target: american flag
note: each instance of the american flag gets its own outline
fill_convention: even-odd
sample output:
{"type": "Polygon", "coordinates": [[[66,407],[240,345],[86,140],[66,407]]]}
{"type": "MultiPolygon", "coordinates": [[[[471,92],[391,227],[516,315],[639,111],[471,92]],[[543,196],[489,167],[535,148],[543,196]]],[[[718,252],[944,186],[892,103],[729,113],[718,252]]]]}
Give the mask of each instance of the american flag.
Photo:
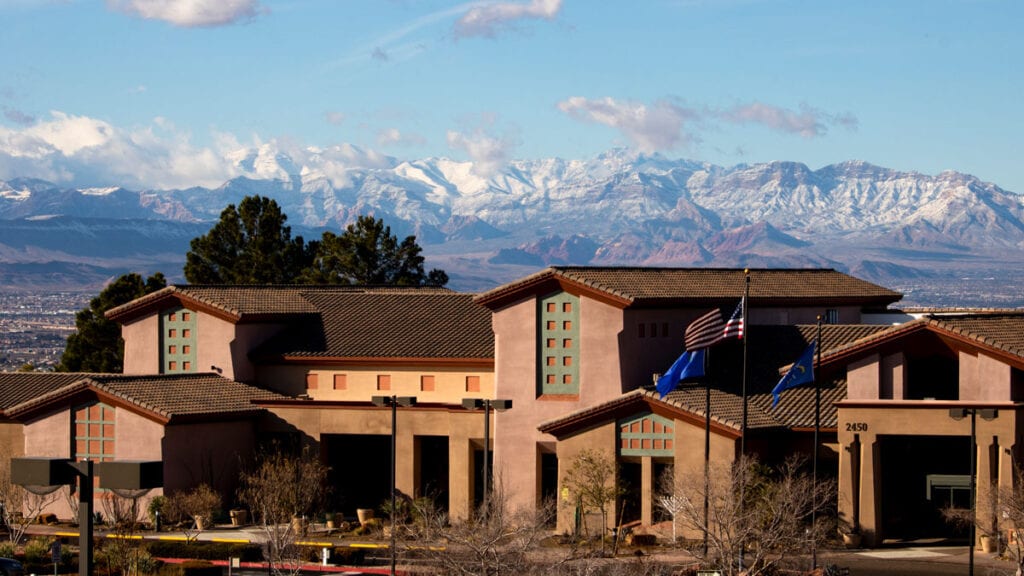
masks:
{"type": "Polygon", "coordinates": [[[744,334],[743,313],[743,301],[742,298],[728,321],[723,322],[721,311],[716,308],[697,318],[687,326],[684,337],[686,350],[695,350],[709,347],[727,338],[733,337],[742,339],[744,334]]]}
{"type": "Polygon", "coordinates": [[[723,322],[720,310],[716,308],[710,311],[691,322],[686,328],[684,336],[685,346],[686,350],[695,350],[708,347],[719,341],[724,337],[725,323],[723,322]]]}
{"type": "Polygon", "coordinates": [[[723,333],[723,338],[727,338],[734,337],[740,339],[744,338],[744,322],[743,313],[745,301],[741,298],[729,320],[726,322],[723,333]]]}

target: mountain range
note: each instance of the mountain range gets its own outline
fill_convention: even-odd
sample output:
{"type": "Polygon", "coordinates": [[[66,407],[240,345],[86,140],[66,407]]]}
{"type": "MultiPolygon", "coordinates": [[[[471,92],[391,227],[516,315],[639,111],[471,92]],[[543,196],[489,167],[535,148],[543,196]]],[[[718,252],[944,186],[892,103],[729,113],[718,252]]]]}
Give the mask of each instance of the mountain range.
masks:
{"type": "Polygon", "coordinates": [[[446,269],[456,290],[483,290],[549,264],[723,267],[831,267],[904,291],[910,304],[1024,306],[1018,271],[1024,261],[1024,198],[972,176],[952,171],[931,175],[889,169],[853,160],[814,170],[793,161],[725,167],[615,149],[588,160],[548,159],[512,162],[500,171],[485,173],[480,165],[444,159],[385,160],[372,167],[338,169],[328,174],[262,148],[237,156],[238,176],[215,189],[133,190],[122,188],[70,188],[40,180],[17,177],[0,183],[0,288],[95,288],[123,271],[161,271],[178,281],[190,239],[205,233],[227,205],[256,194],[274,198],[287,214],[294,233],[317,238],[324,229],[338,231],[360,214],[373,213],[400,235],[416,234],[430,265],[446,269]]]}

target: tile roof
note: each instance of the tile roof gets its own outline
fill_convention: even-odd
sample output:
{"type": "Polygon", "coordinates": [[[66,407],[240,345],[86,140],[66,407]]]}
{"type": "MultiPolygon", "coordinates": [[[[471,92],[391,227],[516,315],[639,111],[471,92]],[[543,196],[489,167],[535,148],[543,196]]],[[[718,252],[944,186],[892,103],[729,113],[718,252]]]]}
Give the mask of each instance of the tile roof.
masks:
{"type": "Polygon", "coordinates": [[[172,286],[111,310],[107,316],[120,322],[168,306],[168,301],[179,301],[220,314],[235,322],[266,321],[287,323],[286,330],[253,352],[254,357],[265,359],[285,357],[298,358],[425,358],[494,360],[494,338],[489,310],[474,303],[472,295],[435,287],[299,286],[172,286]]]}
{"type": "MultiPolygon", "coordinates": [[[[814,426],[815,387],[811,386],[793,388],[783,393],[777,408],[771,409],[771,390],[781,377],[780,369],[795,360],[816,336],[816,325],[785,326],[753,325],[748,332],[747,429],[786,428],[810,428],[814,426]]],[[[712,348],[708,360],[711,389],[711,419],[739,431],[742,421],[742,341],[730,341],[712,348]]],[[[704,418],[706,408],[704,384],[683,384],[660,400],[657,390],[647,386],[603,404],[612,406],[639,393],[652,402],[659,401],[704,418]]],[[[826,349],[862,339],[887,330],[889,326],[875,325],[822,325],[822,340],[826,349]]],[[[834,428],[837,424],[836,402],[846,397],[846,384],[844,376],[826,377],[821,386],[821,427],[834,428]]],[[[604,413],[603,405],[584,409],[541,425],[552,427],[604,413]]]]}
{"type": "MultiPolygon", "coordinates": [[[[598,291],[631,304],[655,304],[661,301],[688,301],[716,299],[734,299],[744,295],[745,269],[704,268],[551,267],[534,274],[479,295],[476,300],[485,305],[502,302],[509,296],[550,280],[561,280],[598,291]]],[[[830,269],[750,269],[750,296],[753,303],[788,302],[812,299],[823,303],[843,302],[885,305],[898,301],[902,294],[830,269]]]]}
{"type": "Polygon", "coordinates": [[[24,403],[42,395],[58,390],[89,376],[89,374],[79,373],[53,372],[0,372],[0,413],[11,407],[24,403]]]}
{"type": "Polygon", "coordinates": [[[451,293],[449,289],[429,287],[389,287],[322,285],[174,285],[142,297],[108,311],[107,317],[116,320],[132,317],[137,314],[146,313],[154,306],[171,299],[181,300],[222,313],[237,320],[243,320],[246,316],[261,317],[312,314],[318,312],[308,297],[315,294],[412,292],[423,293],[451,293]]]}
{"type": "Polygon", "coordinates": [[[109,395],[169,420],[177,418],[214,417],[255,414],[264,411],[251,402],[258,399],[286,399],[283,395],[224,378],[215,374],[185,374],[140,376],[115,374],[53,374],[49,386],[41,386],[33,374],[17,373],[5,373],[0,378],[5,388],[33,390],[34,395],[20,394],[21,400],[4,406],[4,413],[14,418],[87,390],[109,395]]]}
{"type": "Polygon", "coordinates": [[[928,317],[928,324],[933,327],[953,333],[974,340],[983,345],[1024,358],[1024,311],[1015,313],[955,315],[937,315],[928,317]]]}
{"type": "Polygon", "coordinates": [[[822,360],[824,364],[870,349],[881,341],[893,341],[905,335],[925,330],[956,336],[972,342],[979,346],[1002,352],[1017,358],[1024,364],[1024,311],[1010,312],[978,312],[967,314],[934,314],[902,324],[886,327],[886,329],[847,343],[830,347],[826,346],[822,360]]]}
{"type": "Polygon", "coordinates": [[[490,360],[494,358],[494,337],[489,310],[474,303],[472,295],[445,291],[418,291],[312,292],[303,295],[319,314],[306,322],[293,326],[254,353],[254,357],[367,358],[477,359],[490,360]]]}

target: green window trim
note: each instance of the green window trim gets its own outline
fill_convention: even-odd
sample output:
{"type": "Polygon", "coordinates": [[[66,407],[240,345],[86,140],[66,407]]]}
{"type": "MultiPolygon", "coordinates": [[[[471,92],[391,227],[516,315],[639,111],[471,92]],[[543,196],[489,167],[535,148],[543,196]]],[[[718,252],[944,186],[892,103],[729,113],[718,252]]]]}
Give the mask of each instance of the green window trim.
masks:
{"type": "Polygon", "coordinates": [[[115,452],[115,408],[100,402],[92,402],[73,407],[73,426],[75,442],[75,459],[84,460],[104,461],[113,459],[115,452]]]}
{"type": "Polygon", "coordinates": [[[160,372],[165,374],[178,373],[192,373],[197,372],[196,357],[196,345],[197,341],[196,326],[196,313],[186,308],[179,307],[163,310],[160,315],[160,348],[161,352],[160,365],[160,372]]]}
{"type": "Polygon", "coordinates": [[[538,351],[537,392],[538,396],[549,395],[579,395],[579,365],[580,327],[579,298],[569,293],[559,291],[538,299],[538,310],[537,347],[538,351]]]}
{"type": "Polygon", "coordinates": [[[670,419],[648,412],[619,420],[617,424],[619,429],[619,451],[621,456],[641,456],[670,457],[674,456],[674,435],[675,423],[670,419]]]}

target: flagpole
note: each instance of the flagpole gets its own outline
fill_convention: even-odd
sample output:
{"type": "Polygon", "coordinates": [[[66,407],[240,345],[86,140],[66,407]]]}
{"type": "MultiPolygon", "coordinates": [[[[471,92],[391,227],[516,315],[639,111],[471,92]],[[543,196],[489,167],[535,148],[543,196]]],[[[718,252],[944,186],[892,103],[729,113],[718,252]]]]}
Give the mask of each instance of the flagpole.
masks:
{"type": "Polygon", "coordinates": [[[750,329],[747,316],[749,304],[750,273],[749,268],[744,269],[745,281],[745,286],[742,304],[743,308],[742,312],[743,332],[743,356],[742,379],[742,410],[741,433],[741,455],[745,455],[745,443],[748,415],[747,388],[747,353],[748,349],[747,345],[750,329]]]}
{"type": "MultiPolygon", "coordinates": [[[[711,407],[710,379],[705,374],[705,437],[704,448],[705,452],[704,457],[704,520],[703,551],[705,559],[708,553],[709,531],[709,500],[710,480],[709,476],[710,472],[710,419],[711,407]]],[[[710,348],[705,351],[705,369],[707,365],[707,358],[710,352],[710,348]]]]}
{"type": "MultiPolygon", "coordinates": [[[[742,325],[743,329],[742,344],[742,370],[741,383],[742,411],[740,445],[740,457],[741,473],[739,510],[741,522],[744,510],[745,484],[747,480],[746,467],[746,451],[745,444],[748,414],[747,389],[747,365],[748,347],[747,343],[750,332],[750,326],[747,318],[749,303],[750,273],[749,268],[744,268],[744,294],[742,302],[742,325]]],[[[742,573],[744,567],[744,545],[741,541],[739,556],[739,569],[742,573]]]]}
{"type": "Polygon", "coordinates": [[[815,386],[815,424],[813,448],[812,493],[812,512],[811,517],[812,523],[811,527],[812,541],[812,571],[817,568],[817,556],[815,526],[816,521],[818,466],[818,447],[820,428],[820,415],[821,393],[820,375],[821,351],[822,345],[821,341],[822,321],[822,315],[817,315],[816,353],[817,359],[812,372],[815,386]]]}

